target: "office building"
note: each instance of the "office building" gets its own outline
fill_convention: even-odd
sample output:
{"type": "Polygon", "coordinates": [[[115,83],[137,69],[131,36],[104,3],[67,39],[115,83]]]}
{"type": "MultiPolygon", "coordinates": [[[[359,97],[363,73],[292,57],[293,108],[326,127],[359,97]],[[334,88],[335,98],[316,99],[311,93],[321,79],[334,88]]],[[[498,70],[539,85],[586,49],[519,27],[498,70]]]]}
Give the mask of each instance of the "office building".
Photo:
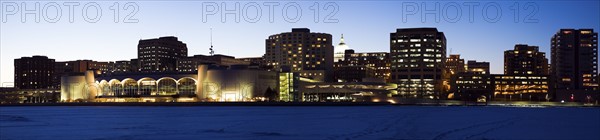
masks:
{"type": "Polygon", "coordinates": [[[451,81],[452,86],[452,90],[449,99],[455,99],[467,101],[474,101],[483,102],[491,100],[493,90],[491,81],[491,77],[489,71],[489,62],[468,61],[465,71],[454,74],[451,81]]]}
{"type": "Polygon", "coordinates": [[[310,30],[306,28],[293,28],[291,32],[286,32],[269,36],[266,40],[266,52],[264,57],[266,61],[267,65],[273,66],[276,71],[284,67],[290,67],[291,72],[299,72],[301,77],[308,76],[312,79],[316,78],[319,79],[334,79],[329,75],[333,69],[333,59],[334,49],[332,45],[332,35],[325,33],[320,33],[310,32],[310,30]]]}
{"type": "Polygon", "coordinates": [[[539,51],[539,46],[529,46],[525,44],[518,44],[514,46],[514,50],[508,50],[504,52],[504,74],[511,75],[548,75],[548,60],[545,55],[545,53],[539,51]]]}
{"type": "Polygon", "coordinates": [[[439,96],[442,92],[442,76],[445,68],[446,54],[446,39],[444,33],[439,31],[435,28],[406,28],[402,29],[398,29],[390,35],[391,76],[391,81],[398,84],[398,93],[400,96],[407,97],[428,98],[433,99],[439,96]]]}
{"type": "Polygon", "coordinates": [[[544,75],[510,75],[492,74],[491,78],[494,90],[493,100],[510,101],[547,101],[552,98],[549,94],[549,80],[548,76],[544,75]]]}
{"type": "Polygon", "coordinates": [[[553,80],[554,88],[558,90],[597,90],[598,86],[596,77],[598,77],[598,33],[591,29],[581,29],[577,30],[573,29],[561,29],[551,38],[551,74],[554,78],[553,80]]]}
{"type": "Polygon", "coordinates": [[[177,59],[184,58],[188,56],[188,52],[187,45],[175,37],[169,36],[165,37],[156,38],[152,39],[140,40],[138,46],[138,54],[139,66],[142,72],[152,72],[171,71],[175,71],[176,67],[177,59]]]}
{"type": "Polygon", "coordinates": [[[451,54],[446,60],[446,68],[448,71],[448,72],[452,74],[457,73],[465,72],[465,63],[464,59],[462,59],[461,60],[460,55],[456,54],[451,54]]]}
{"type": "Polygon", "coordinates": [[[55,60],[49,58],[45,56],[38,56],[36,55],[31,57],[22,57],[14,60],[14,79],[15,85],[14,83],[15,88],[20,89],[55,89],[59,87],[55,82],[56,81],[55,72],[55,60]]]}

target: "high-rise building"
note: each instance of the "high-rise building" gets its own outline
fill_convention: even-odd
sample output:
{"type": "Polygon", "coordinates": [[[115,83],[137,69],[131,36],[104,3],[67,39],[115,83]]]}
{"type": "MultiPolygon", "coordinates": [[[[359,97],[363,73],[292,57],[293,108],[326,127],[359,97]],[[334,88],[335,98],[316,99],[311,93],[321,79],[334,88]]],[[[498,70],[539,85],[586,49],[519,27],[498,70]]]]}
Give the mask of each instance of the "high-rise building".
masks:
{"type": "Polygon", "coordinates": [[[344,42],[344,38],[342,33],[341,37],[340,42],[336,47],[335,45],[334,52],[334,62],[343,61],[345,57],[345,51],[348,49],[350,49],[346,43],[344,42]]]}
{"type": "Polygon", "coordinates": [[[330,79],[329,75],[333,68],[333,54],[334,49],[332,45],[332,35],[325,33],[315,33],[306,28],[293,28],[291,32],[286,32],[269,36],[266,40],[266,47],[265,59],[268,65],[273,66],[274,69],[279,69],[283,67],[289,67],[292,72],[300,72],[301,77],[312,75],[321,76],[323,77],[316,79],[330,79]]]}
{"type": "Polygon", "coordinates": [[[139,65],[142,72],[150,72],[171,71],[175,71],[177,59],[184,58],[188,55],[187,45],[179,40],[175,37],[171,36],[156,38],[152,39],[140,40],[138,46],[138,55],[139,65]]]}
{"type": "Polygon", "coordinates": [[[504,52],[504,74],[511,75],[548,75],[548,60],[545,56],[545,53],[539,51],[539,46],[529,46],[525,44],[518,44],[514,46],[514,50],[508,50],[504,52]]]}
{"type": "Polygon", "coordinates": [[[38,55],[30,57],[22,57],[14,60],[14,69],[15,67],[14,76],[14,82],[15,82],[14,86],[18,89],[57,89],[58,87],[55,82],[57,77],[55,75],[55,60],[49,58],[45,56],[36,56],[38,55]]]}
{"type": "Polygon", "coordinates": [[[581,29],[577,30],[573,29],[561,29],[551,38],[551,75],[553,78],[553,85],[555,89],[562,90],[593,90],[598,88],[597,79],[593,77],[598,77],[598,33],[593,31],[593,29],[581,29]]]}
{"type": "Polygon", "coordinates": [[[509,50],[505,51],[504,66],[505,75],[492,75],[491,78],[494,90],[494,96],[495,100],[519,100],[540,101],[544,101],[550,98],[549,90],[548,62],[544,52],[540,52],[538,46],[531,46],[520,44],[516,44],[513,50],[509,50]]]}
{"type": "Polygon", "coordinates": [[[384,81],[390,82],[390,62],[389,53],[385,52],[375,52],[357,53],[351,49],[346,49],[344,55],[344,59],[335,63],[334,68],[334,75],[336,79],[342,79],[342,81],[357,82],[361,82],[363,78],[378,78],[384,81]]]}
{"type": "Polygon", "coordinates": [[[398,94],[405,97],[419,97],[432,98],[439,97],[442,91],[442,77],[445,66],[446,54],[446,39],[444,33],[439,31],[435,28],[407,28],[403,29],[398,29],[390,35],[391,76],[392,82],[398,84],[398,94]]]}

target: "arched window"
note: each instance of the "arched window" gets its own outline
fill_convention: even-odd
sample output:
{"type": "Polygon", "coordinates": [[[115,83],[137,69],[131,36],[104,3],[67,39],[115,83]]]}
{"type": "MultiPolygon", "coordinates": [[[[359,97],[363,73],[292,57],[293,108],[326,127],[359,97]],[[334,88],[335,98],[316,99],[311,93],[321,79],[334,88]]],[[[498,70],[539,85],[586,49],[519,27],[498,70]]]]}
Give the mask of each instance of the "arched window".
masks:
{"type": "Polygon", "coordinates": [[[162,78],[158,80],[158,95],[173,95],[177,94],[177,83],[175,79],[171,78],[162,78]]]}
{"type": "Polygon", "coordinates": [[[120,81],[116,79],[114,79],[109,82],[110,86],[110,95],[117,96],[122,95],[122,85],[120,81]]]}
{"type": "Polygon", "coordinates": [[[156,95],[156,80],[155,80],[151,78],[143,78],[139,80],[138,79],[139,90],[139,94],[142,95],[156,95]]]}
{"type": "Polygon", "coordinates": [[[183,78],[181,78],[178,82],[178,90],[180,95],[194,95],[196,90],[196,81],[194,79],[187,77],[183,78]]]}
{"type": "Polygon", "coordinates": [[[123,89],[124,95],[129,96],[139,95],[137,93],[138,87],[137,82],[135,80],[128,78],[123,81],[123,89]]]}
{"type": "Polygon", "coordinates": [[[109,95],[110,91],[110,87],[107,81],[106,80],[102,80],[99,85],[100,85],[100,91],[98,95],[99,96],[109,96],[110,94],[109,95]]]}

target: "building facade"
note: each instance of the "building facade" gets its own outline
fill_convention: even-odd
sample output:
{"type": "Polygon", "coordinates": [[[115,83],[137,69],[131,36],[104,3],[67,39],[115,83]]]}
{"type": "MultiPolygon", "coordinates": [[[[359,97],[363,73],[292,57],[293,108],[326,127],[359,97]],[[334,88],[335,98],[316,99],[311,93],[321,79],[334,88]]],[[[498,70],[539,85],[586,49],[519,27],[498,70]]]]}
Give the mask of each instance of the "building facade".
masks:
{"type": "Polygon", "coordinates": [[[442,92],[442,77],[445,66],[446,54],[446,39],[444,33],[439,31],[435,28],[406,28],[404,29],[397,29],[396,32],[390,34],[390,46],[391,68],[391,81],[398,84],[398,94],[405,97],[430,98],[437,98],[442,92]]]}
{"type": "Polygon", "coordinates": [[[292,73],[293,72],[312,71],[303,73],[314,73],[317,71],[323,71],[319,73],[328,79],[333,68],[333,60],[334,49],[332,45],[332,35],[325,33],[315,33],[306,28],[295,28],[290,32],[286,32],[269,36],[266,40],[266,52],[264,57],[268,65],[273,66],[274,69],[278,70],[284,67],[289,67],[292,73]]]}
{"type": "Polygon", "coordinates": [[[344,55],[344,59],[335,63],[334,66],[334,76],[336,80],[351,82],[361,82],[363,78],[379,78],[386,82],[390,82],[390,60],[389,53],[385,52],[375,52],[357,53],[351,49],[346,49],[344,55]]]}
{"type": "Polygon", "coordinates": [[[493,100],[512,101],[547,101],[553,98],[549,94],[549,77],[542,75],[502,75],[492,74],[491,78],[494,88],[493,100]]]}
{"type": "Polygon", "coordinates": [[[446,60],[446,68],[448,71],[448,72],[452,74],[457,73],[465,72],[465,63],[464,59],[462,59],[461,60],[460,55],[456,54],[451,54],[446,60]]]}
{"type": "Polygon", "coordinates": [[[197,66],[203,64],[211,64],[223,66],[240,65],[247,65],[250,63],[248,62],[243,60],[239,60],[232,56],[222,55],[216,54],[218,55],[212,55],[208,56],[204,55],[196,55],[189,57],[177,59],[177,69],[178,71],[189,72],[197,71],[197,66]]]}
{"type": "Polygon", "coordinates": [[[518,44],[514,46],[514,50],[508,50],[504,52],[504,74],[511,75],[549,75],[548,68],[548,60],[546,57],[545,53],[539,51],[539,46],[530,46],[523,44],[518,44]]]}
{"type": "Polygon", "coordinates": [[[56,81],[55,68],[55,60],[49,58],[45,56],[33,56],[31,57],[22,57],[14,60],[14,79],[15,85],[14,83],[15,88],[20,89],[57,89],[59,88],[56,81]]]}
{"type": "Polygon", "coordinates": [[[342,83],[336,82],[332,83],[328,82],[310,83],[305,82],[300,84],[299,91],[302,96],[301,101],[304,102],[369,102],[386,99],[396,94],[397,85],[396,84],[380,82],[350,82],[342,83]]]}
{"type": "Polygon", "coordinates": [[[116,61],[113,63],[112,70],[109,72],[114,73],[118,73],[133,72],[131,61],[116,61]]]}
{"type": "Polygon", "coordinates": [[[560,29],[551,39],[551,74],[554,78],[552,81],[555,89],[560,90],[598,90],[598,85],[596,81],[598,76],[598,33],[591,29],[581,29],[577,30],[573,29],[560,29]]]}
{"type": "Polygon", "coordinates": [[[465,71],[454,74],[451,81],[452,89],[449,99],[455,99],[469,101],[478,101],[482,102],[491,100],[493,89],[491,81],[491,77],[489,71],[489,62],[468,61],[465,71]]]}
{"type": "Polygon", "coordinates": [[[352,65],[340,64],[341,60],[334,65],[334,69],[333,74],[335,79],[339,82],[362,82],[363,79],[368,78],[372,78],[376,77],[376,72],[375,67],[370,66],[366,65],[352,65]]]}
{"type": "Polygon", "coordinates": [[[152,39],[140,40],[138,46],[138,59],[141,72],[153,72],[172,71],[176,71],[176,64],[178,59],[188,57],[188,52],[187,45],[176,38],[177,37],[168,36],[164,37],[156,38],[152,39]]]}
{"type": "Polygon", "coordinates": [[[493,98],[496,100],[502,100],[511,101],[515,100],[528,101],[546,101],[553,97],[549,94],[549,84],[550,78],[548,75],[548,60],[543,52],[540,52],[538,46],[531,46],[520,44],[516,44],[513,50],[509,50],[505,51],[504,66],[505,75],[492,75],[491,77],[494,88],[494,94],[493,98]]]}
{"type": "Polygon", "coordinates": [[[92,71],[88,71],[84,73],[72,73],[61,78],[61,101],[64,102],[188,102],[211,101],[227,102],[231,101],[240,102],[263,101],[269,90],[276,93],[278,91],[277,84],[277,72],[261,70],[233,67],[225,68],[216,66],[200,65],[197,72],[147,72],[96,74],[92,71]]]}

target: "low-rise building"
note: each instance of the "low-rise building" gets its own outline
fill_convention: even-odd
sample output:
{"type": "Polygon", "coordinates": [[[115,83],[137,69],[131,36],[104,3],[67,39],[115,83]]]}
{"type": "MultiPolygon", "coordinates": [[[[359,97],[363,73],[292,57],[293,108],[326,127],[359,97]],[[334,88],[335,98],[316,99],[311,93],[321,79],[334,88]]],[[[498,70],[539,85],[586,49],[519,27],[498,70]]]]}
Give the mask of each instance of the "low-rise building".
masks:
{"type": "Polygon", "coordinates": [[[532,75],[508,75],[492,74],[491,78],[494,90],[493,100],[514,101],[546,101],[552,98],[548,91],[549,89],[549,80],[548,76],[532,75]]]}

